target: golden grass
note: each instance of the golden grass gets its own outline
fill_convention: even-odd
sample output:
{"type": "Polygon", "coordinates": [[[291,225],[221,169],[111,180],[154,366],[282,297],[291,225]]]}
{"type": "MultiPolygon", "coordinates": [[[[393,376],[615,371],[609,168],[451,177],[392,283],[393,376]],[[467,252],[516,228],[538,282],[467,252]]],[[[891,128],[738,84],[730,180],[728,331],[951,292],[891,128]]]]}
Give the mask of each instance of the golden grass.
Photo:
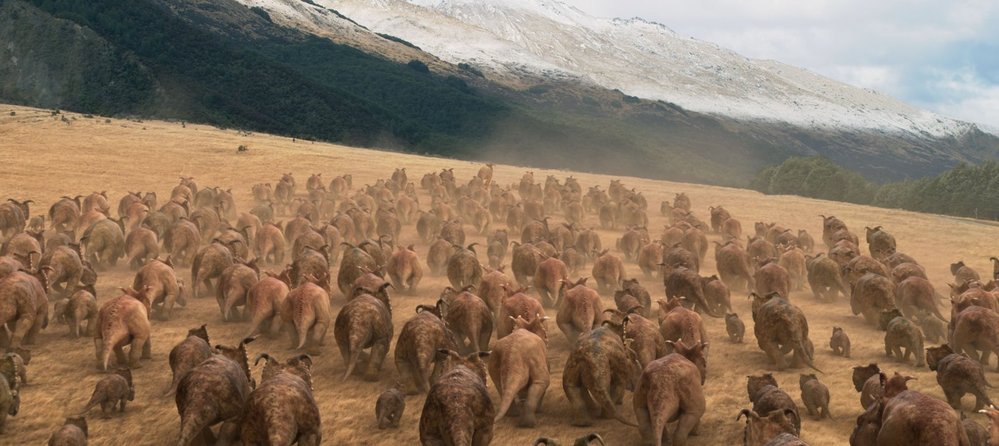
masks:
{"type": "MultiPolygon", "coordinates": [[[[114,204],[125,191],[156,191],[163,201],[181,174],[195,177],[200,185],[231,186],[242,209],[250,204],[250,184],[279,179],[281,172],[294,172],[302,186],[309,174],[322,172],[327,181],[339,173],[353,173],[356,187],[388,176],[394,167],[405,167],[416,182],[426,172],[452,166],[461,182],[475,174],[479,164],[344,147],[265,135],[242,135],[205,126],[155,121],[106,120],[67,113],[53,117],[49,111],[0,105],[0,197],[34,198],[33,213],[42,213],[57,197],[107,190],[114,204]],[[251,148],[248,153],[235,153],[241,143],[251,148]]],[[[899,250],[918,258],[941,293],[947,293],[948,263],[961,258],[981,272],[989,272],[990,241],[999,238],[999,228],[983,222],[785,196],[766,196],[745,190],[623,177],[624,183],[645,193],[649,200],[654,235],[665,221],[657,213],[658,203],[682,191],[691,196],[697,214],[706,220],[708,205],[725,205],[750,232],[754,221],[775,221],[792,228],[804,228],[820,239],[820,214],[836,215],[861,235],[865,226],[882,225],[897,237],[899,250]]],[[[808,291],[793,294],[793,300],[808,316],[818,367],[827,372],[819,378],[831,389],[833,421],[803,420],[803,438],[813,445],[845,445],[860,407],[850,379],[852,366],[876,361],[889,371],[899,370],[920,378],[909,386],[942,398],[933,373],[884,358],[882,335],[851,314],[846,300],[824,305],[813,301],[808,291]],[[834,357],[826,344],[833,325],[844,327],[853,341],[853,360],[834,357]]],[[[214,299],[202,298],[179,310],[172,322],[153,322],[153,360],[135,372],[137,396],[124,415],[103,420],[96,409],[89,416],[92,444],[171,444],[180,425],[172,399],[159,396],[171,380],[166,355],[190,328],[207,322],[214,343],[236,343],[246,325],[222,323],[214,299]]],[[[20,415],[10,419],[0,444],[40,444],[69,415],[81,410],[101,374],[96,371],[90,339],[71,340],[65,327],[53,324],[41,334],[30,369],[30,385],[24,389],[20,415]]],[[[424,397],[409,397],[400,430],[376,430],[373,405],[378,394],[395,380],[391,352],[380,382],[339,381],[344,365],[330,335],[325,353],[317,359],[314,371],[316,395],[323,417],[324,441],[328,444],[415,444],[418,440],[418,420],[424,397]]],[[[755,344],[748,302],[737,294],[732,305],[747,324],[747,340],[741,345],[728,344],[723,321],[708,318],[707,327],[712,344],[706,388],[709,410],[702,419],[700,436],[691,438],[694,445],[740,444],[743,424],[734,420],[740,408],[748,407],[744,376],[773,369],[755,344]]],[[[543,403],[538,429],[518,429],[510,418],[497,422],[494,444],[528,444],[541,434],[567,440],[596,431],[613,444],[635,444],[639,439],[637,430],[611,420],[600,420],[591,428],[569,427],[571,411],[561,388],[561,373],[569,346],[553,324],[550,351],[553,381],[543,403]]],[[[396,333],[418,303],[431,303],[446,282],[445,278],[426,277],[419,297],[394,297],[396,333]]],[[[132,273],[122,266],[101,276],[98,289],[101,300],[114,296],[117,287],[131,285],[132,273]]],[[[535,177],[575,175],[584,186],[596,184],[606,187],[610,176],[535,169],[535,177]]],[[[804,369],[775,373],[784,389],[800,403],[798,375],[804,369]]],[[[286,341],[261,339],[250,346],[251,355],[264,350],[286,357],[286,341]]],[[[494,176],[502,185],[515,182],[525,169],[498,165],[494,176]]],[[[656,298],[663,295],[660,279],[641,279],[656,298]]],[[[599,231],[605,246],[613,246],[618,233],[599,231]]],[[[417,242],[414,229],[407,227],[401,242],[417,242]]],[[[633,419],[629,396],[621,410],[633,419]]],[[[343,296],[334,296],[334,312],[343,305],[343,296]]],[[[704,273],[715,271],[710,253],[704,273]]],[[[631,263],[628,273],[640,278],[640,270],[631,263]]],[[[425,254],[426,246],[418,242],[419,253],[425,254]]],[[[472,241],[483,241],[469,231],[472,241]]],[[[993,370],[987,376],[997,383],[993,370]]]]}

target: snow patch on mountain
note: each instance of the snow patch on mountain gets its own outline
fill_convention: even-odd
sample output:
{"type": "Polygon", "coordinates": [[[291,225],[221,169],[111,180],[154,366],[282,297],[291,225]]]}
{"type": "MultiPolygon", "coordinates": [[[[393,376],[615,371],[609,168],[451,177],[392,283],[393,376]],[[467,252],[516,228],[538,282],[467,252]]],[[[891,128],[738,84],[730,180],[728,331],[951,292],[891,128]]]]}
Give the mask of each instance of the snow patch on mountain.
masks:
{"type": "Polygon", "coordinates": [[[316,35],[326,37],[338,43],[342,43],[376,53],[400,62],[407,62],[412,59],[425,57],[426,53],[386,39],[333,9],[311,1],[295,0],[235,0],[248,7],[258,7],[264,9],[274,22],[316,35]]]}
{"type": "MultiPolygon", "coordinates": [[[[781,122],[818,128],[859,129],[912,134],[916,137],[962,135],[975,125],[935,115],[878,92],[854,87],[802,69],[773,61],[753,60],[708,42],[679,35],[662,24],[639,19],[598,19],[557,0],[312,0],[319,5],[335,9],[372,30],[401,37],[449,63],[467,63],[502,74],[527,75],[559,79],[576,79],[643,98],[672,102],[690,110],[745,119],[781,122]]],[[[279,2],[283,0],[251,0],[255,3],[279,2]]]]}

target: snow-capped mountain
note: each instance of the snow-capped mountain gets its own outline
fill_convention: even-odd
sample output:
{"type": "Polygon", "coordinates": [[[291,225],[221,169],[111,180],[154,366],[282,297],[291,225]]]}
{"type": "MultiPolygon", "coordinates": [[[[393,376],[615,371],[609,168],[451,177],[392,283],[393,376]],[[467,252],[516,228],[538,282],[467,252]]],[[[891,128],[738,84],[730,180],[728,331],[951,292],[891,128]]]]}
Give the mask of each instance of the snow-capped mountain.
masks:
{"type": "MultiPolygon", "coordinates": [[[[557,0],[310,0],[316,4],[335,9],[375,32],[395,35],[450,63],[468,63],[500,76],[576,79],[643,98],[672,102],[693,111],[745,119],[782,122],[809,127],[840,129],[859,129],[935,137],[962,135],[974,125],[942,117],[874,91],[858,88],[780,62],[749,59],[717,45],[682,36],[663,25],[639,19],[598,19],[557,0]]],[[[296,0],[240,0],[270,9],[296,0]]]]}

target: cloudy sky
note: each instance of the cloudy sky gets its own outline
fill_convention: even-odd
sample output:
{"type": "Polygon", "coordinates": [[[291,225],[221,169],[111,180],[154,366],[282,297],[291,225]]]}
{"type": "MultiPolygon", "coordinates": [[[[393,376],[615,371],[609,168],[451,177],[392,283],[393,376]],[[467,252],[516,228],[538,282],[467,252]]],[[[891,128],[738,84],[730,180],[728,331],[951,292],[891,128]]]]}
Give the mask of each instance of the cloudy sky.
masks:
{"type": "Polygon", "coordinates": [[[844,82],[881,91],[947,116],[985,124],[994,130],[999,128],[999,1],[990,0],[680,0],[564,0],[591,15],[606,17],[640,17],[662,23],[681,34],[718,44],[752,58],[773,59],[808,69],[844,82]]]}

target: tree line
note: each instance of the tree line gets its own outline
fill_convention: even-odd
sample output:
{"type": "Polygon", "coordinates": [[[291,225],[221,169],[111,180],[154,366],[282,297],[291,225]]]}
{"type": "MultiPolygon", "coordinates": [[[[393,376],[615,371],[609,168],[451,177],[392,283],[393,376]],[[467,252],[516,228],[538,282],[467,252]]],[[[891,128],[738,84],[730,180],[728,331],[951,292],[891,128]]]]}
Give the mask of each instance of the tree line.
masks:
{"type": "Polygon", "coordinates": [[[785,194],[921,212],[995,220],[999,220],[999,163],[990,160],[979,165],[960,164],[935,176],[912,180],[879,184],[867,180],[858,174],[848,171],[823,156],[809,157],[792,157],[780,164],[766,168],[759,172],[750,184],[750,188],[766,194],[785,194]]]}

